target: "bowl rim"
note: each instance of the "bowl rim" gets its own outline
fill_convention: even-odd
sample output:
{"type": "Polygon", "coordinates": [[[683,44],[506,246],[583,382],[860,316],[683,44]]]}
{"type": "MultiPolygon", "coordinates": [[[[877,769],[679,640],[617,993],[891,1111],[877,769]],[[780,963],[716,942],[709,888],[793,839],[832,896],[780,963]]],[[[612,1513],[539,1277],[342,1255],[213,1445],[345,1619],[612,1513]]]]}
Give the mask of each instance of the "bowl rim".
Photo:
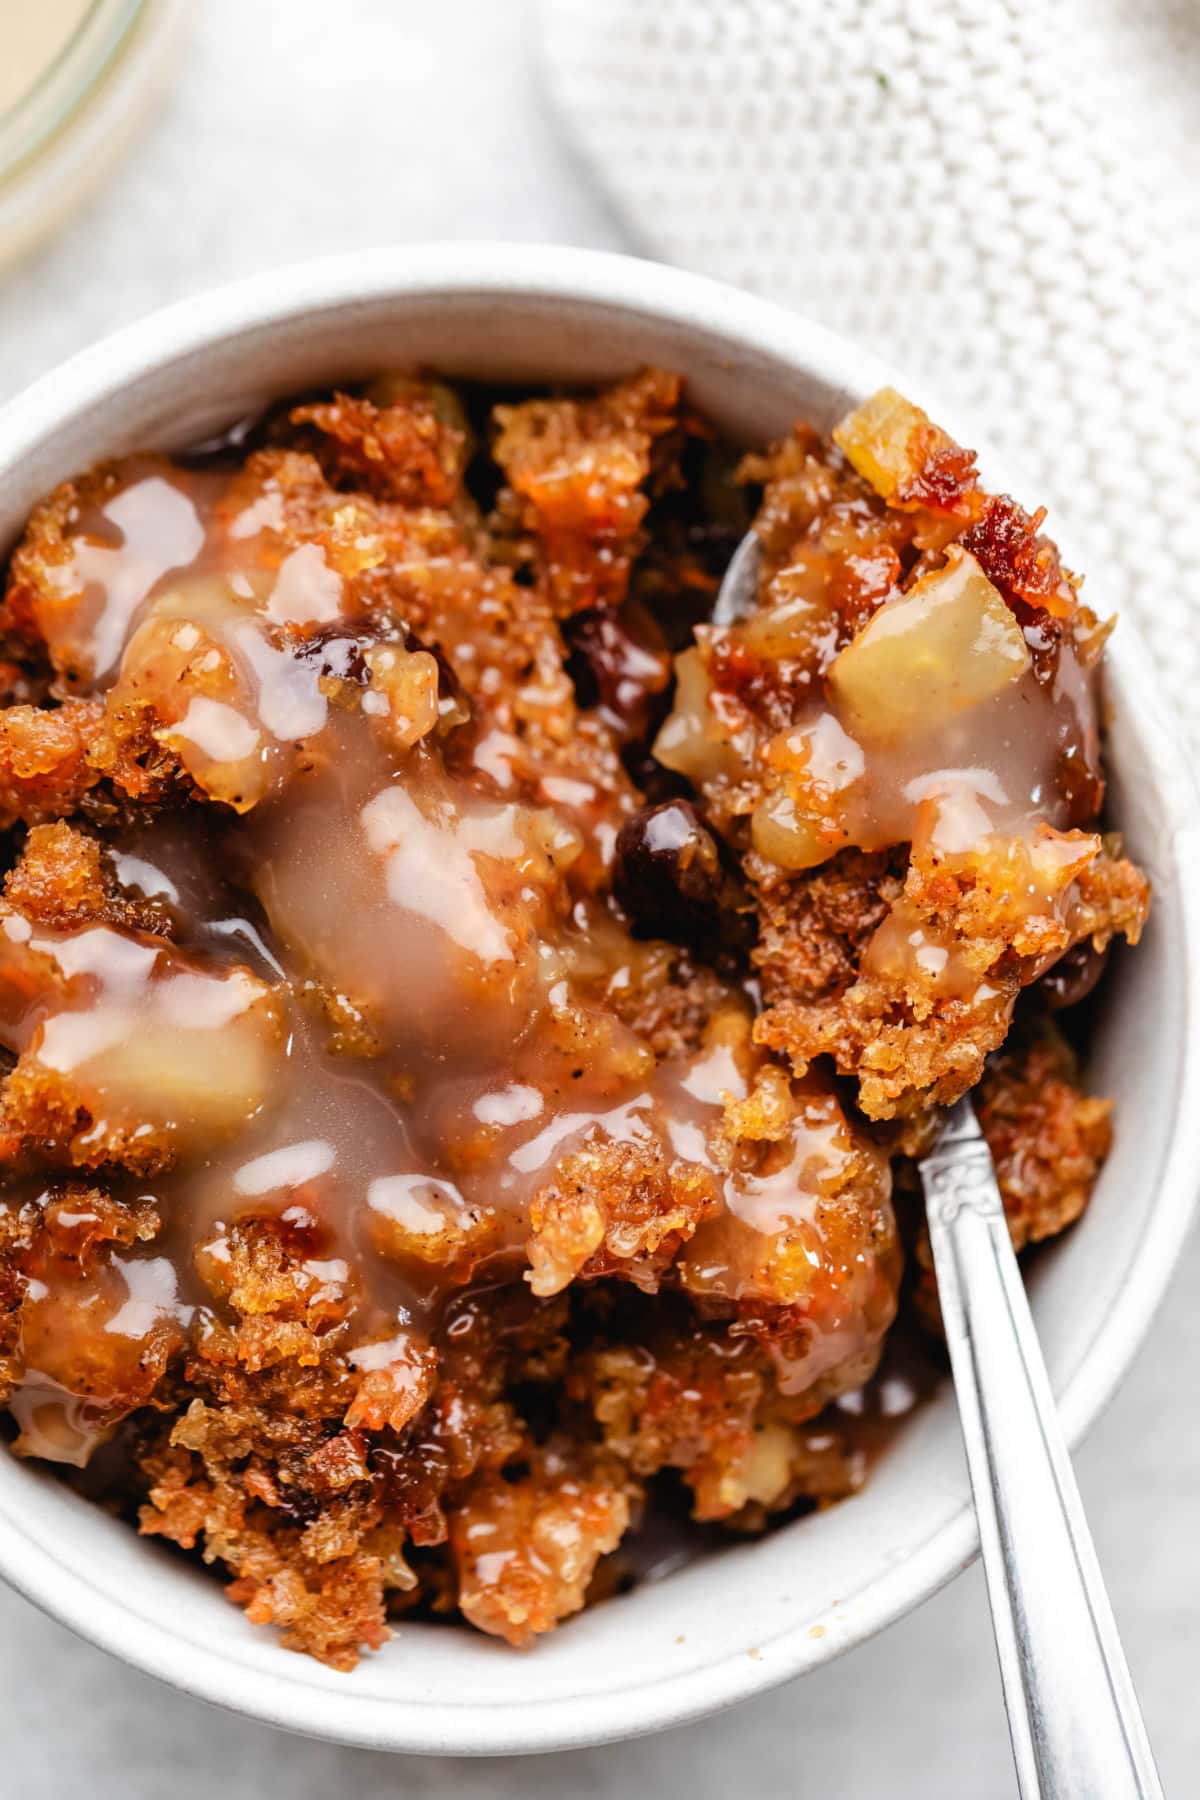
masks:
{"type": "MultiPolygon", "coordinates": [[[[885,383],[929,397],[929,383],[906,384],[887,364],[794,312],[707,278],[631,256],[556,246],[482,242],[446,242],[347,252],[264,272],[169,306],[95,343],[43,377],[0,410],[0,479],[49,434],[137,377],[189,360],[246,331],[373,301],[471,294],[502,302],[581,302],[684,327],[702,326],[737,349],[813,374],[853,402],[885,383]]],[[[350,1680],[334,1694],[194,1643],[85,1586],[41,1546],[31,1544],[0,1504],[0,1574],[35,1604],[92,1642],[191,1695],[293,1731],[374,1748],[452,1754],[492,1754],[565,1748],[629,1737],[689,1721],[777,1685],[848,1650],[928,1598],[973,1560],[979,1541],[970,1506],[937,1528],[906,1560],[845,1599],[837,1638],[816,1645],[801,1624],[779,1633],[760,1660],[715,1645],[711,1661],[628,1692],[614,1689],[573,1699],[538,1700],[533,1682],[529,1705],[404,1701],[355,1692],[350,1680]]],[[[1200,1161],[1200,1107],[1180,1106],[1169,1138],[1160,1193],[1121,1295],[1057,1397],[1066,1437],[1075,1445],[1111,1397],[1146,1333],[1184,1242],[1196,1199],[1200,1161]]],[[[1109,650],[1110,664],[1147,745],[1170,825],[1170,856],[1182,875],[1183,984],[1186,1018],[1200,1019],[1200,793],[1189,756],[1163,717],[1152,667],[1136,631],[1126,622],[1109,650]]],[[[1185,1031],[1176,1093],[1200,1092],[1200,1031],[1185,1031]]],[[[1002,459],[980,450],[989,479],[1019,486],[1002,459]]],[[[938,419],[955,431],[955,408],[937,404],[938,419]]]]}

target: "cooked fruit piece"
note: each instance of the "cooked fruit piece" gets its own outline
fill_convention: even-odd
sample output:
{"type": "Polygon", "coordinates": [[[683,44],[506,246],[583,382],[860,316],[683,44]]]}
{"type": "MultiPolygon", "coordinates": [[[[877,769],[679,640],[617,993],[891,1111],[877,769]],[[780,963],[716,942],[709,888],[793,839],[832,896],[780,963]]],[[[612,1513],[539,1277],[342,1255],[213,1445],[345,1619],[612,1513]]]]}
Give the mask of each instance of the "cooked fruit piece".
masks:
{"type": "Polygon", "coordinates": [[[774,781],[751,814],[751,841],[757,854],[782,869],[795,872],[820,866],[848,842],[844,810],[847,794],[861,782],[867,769],[863,748],[844,730],[832,713],[820,713],[814,720],[778,734],[764,747],[761,759],[774,781]]]}
{"type": "Polygon", "coordinates": [[[715,693],[700,649],[692,646],[676,658],[676,692],[672,712],[660,730],[653,746],[656,760],[700,785],[716,777],[736,778],[745,769],[747,743],[738,741],[736,733],[721,715],[721,697],[715,693]]]}
{"type": "Polygon", "coordinates": [[[921,410],[891,388],[883,388],[834,428],[833,438],[854,467],[889,504],[901,508],[923,507],[953,511],[964,510],[964,498],[974,487],[974,452],[962,449],[921,410]]]}
{"type": "Polygon", "coordinates": [[[880,742],[940,729],[956,715],[983,704],[1015,683],[1030,667],[1030,656],[1022,631],[1006,604],[970,554],[951,548],[945,565],[881,607],[830,667],[827,680],[840,717],[849,732],[880,742]]]}
{"type": "Polygon", "coordinates": [[[283,1050],[281,1006],[269,987],[244,968],[209,970],[188,960],[156,938],[97,924],[69,932],[36,927],[8,904],[0,906],[0,1041],[18,1057],[3,1090],[2,1128],[40,1153],[86,1167],[117,1161],[140,1173],[161,1169],[217,1136],[238,1131],[265,1105],[283,1050]]]}

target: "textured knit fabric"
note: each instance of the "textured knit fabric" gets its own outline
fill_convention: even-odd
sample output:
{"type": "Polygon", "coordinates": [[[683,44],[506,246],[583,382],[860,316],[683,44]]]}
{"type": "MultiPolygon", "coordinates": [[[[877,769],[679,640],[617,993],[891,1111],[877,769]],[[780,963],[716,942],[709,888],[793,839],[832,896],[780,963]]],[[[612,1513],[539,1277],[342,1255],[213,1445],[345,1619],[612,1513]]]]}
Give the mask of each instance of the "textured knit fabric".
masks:
{"type": "Polygon", "coordinates": [[[541,23],[547,76],[560,113],[607,192],[649,252],[784,300],[925,380],[1032,478],[1033,491],[1017,497],[1069,520],[1110,596],[1139,619],[1177,709],[1200,744],[1200,181],[1200,0],[544,0],[541,23]]]}

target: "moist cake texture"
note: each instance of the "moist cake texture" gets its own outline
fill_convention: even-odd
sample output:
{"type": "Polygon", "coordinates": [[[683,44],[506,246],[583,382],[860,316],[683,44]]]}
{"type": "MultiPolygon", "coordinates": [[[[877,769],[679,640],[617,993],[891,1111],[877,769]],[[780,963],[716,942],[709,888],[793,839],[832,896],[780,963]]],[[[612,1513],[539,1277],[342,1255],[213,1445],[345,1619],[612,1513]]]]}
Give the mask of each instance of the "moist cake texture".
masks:
{"type": "Polygon", "coordinates": [[[0,1042],[7,1053],[0,1119],[0,1375],[14,1453],[49,1460],[140,1529],[214,1565],[251,1619],[339,1669],[385,1642],[393,1615],[457,1616],[518,1646],[622,1583],[640,1520],[660,1509],[742,1533],[851,1494],[864,1477],[875,1371],[899,1313],[936,1335],[937,1304],[912,1171],[943,1107],[974,1086],[1018,1248],[1065,1228],[1082,1211],[1110,1140],[1109,1102],[1085,1093],[1060,1018],[1091,992],[1115,933],[1136,941],[1149,900],[1147,881],[1105,831],[1096,681],[1106,636],[1034,515],[978,486],[973,457],[891,390],[873,397],[824,440],[808,427],[739,463],[668,372],[649,370],[583,395],[497,396],[406,376],[287,405],[193,456],[134,455],[68,481],[38,506],[10,560],[2,612],[0,1042]],[[707,624],[721,571],[752,516],[765,552],[758,608],[738,626],[707,624]]]}

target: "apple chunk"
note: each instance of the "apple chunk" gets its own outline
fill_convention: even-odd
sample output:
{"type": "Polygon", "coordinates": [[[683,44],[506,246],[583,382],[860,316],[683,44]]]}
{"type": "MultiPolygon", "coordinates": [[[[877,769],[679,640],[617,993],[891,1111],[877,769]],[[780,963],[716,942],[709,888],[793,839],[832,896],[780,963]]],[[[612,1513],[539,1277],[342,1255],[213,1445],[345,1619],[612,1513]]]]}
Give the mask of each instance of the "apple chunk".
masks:
{"type": "Polygon", "coordinates": [[[972,555],[952,546],[945,566],[922,579],[905,593],[885,603],[830,665],[827,680],[840,720],[852,736],[893,740],[932,728],[995,697],[1022,677],[1032,661],[1021,628],[972,555]]]}
{"type": "Polygon", "coordinates": [[[922,411],[892,388],[883,388],[844,418],[831,435],[854,469],[890,506],[909,511],[929,507],[960,514],[963,497],[974,485],[974,453],[961,448],[922,411]]]}
{"type": "Polygon", "coordinates": [[[0,902],[0,1045],[17,1059],[3,1086],[3,1124],[15,1141],[88,1168],[116,1162],[138,1175],[154,1174],[238,1132],[269,1102],[287,1055],[287,1019],[278,993],[244,967],[214,965],[189,957],[164,938],[96,923],[68,931],[39,927],[16,908],[0,902]]]}

